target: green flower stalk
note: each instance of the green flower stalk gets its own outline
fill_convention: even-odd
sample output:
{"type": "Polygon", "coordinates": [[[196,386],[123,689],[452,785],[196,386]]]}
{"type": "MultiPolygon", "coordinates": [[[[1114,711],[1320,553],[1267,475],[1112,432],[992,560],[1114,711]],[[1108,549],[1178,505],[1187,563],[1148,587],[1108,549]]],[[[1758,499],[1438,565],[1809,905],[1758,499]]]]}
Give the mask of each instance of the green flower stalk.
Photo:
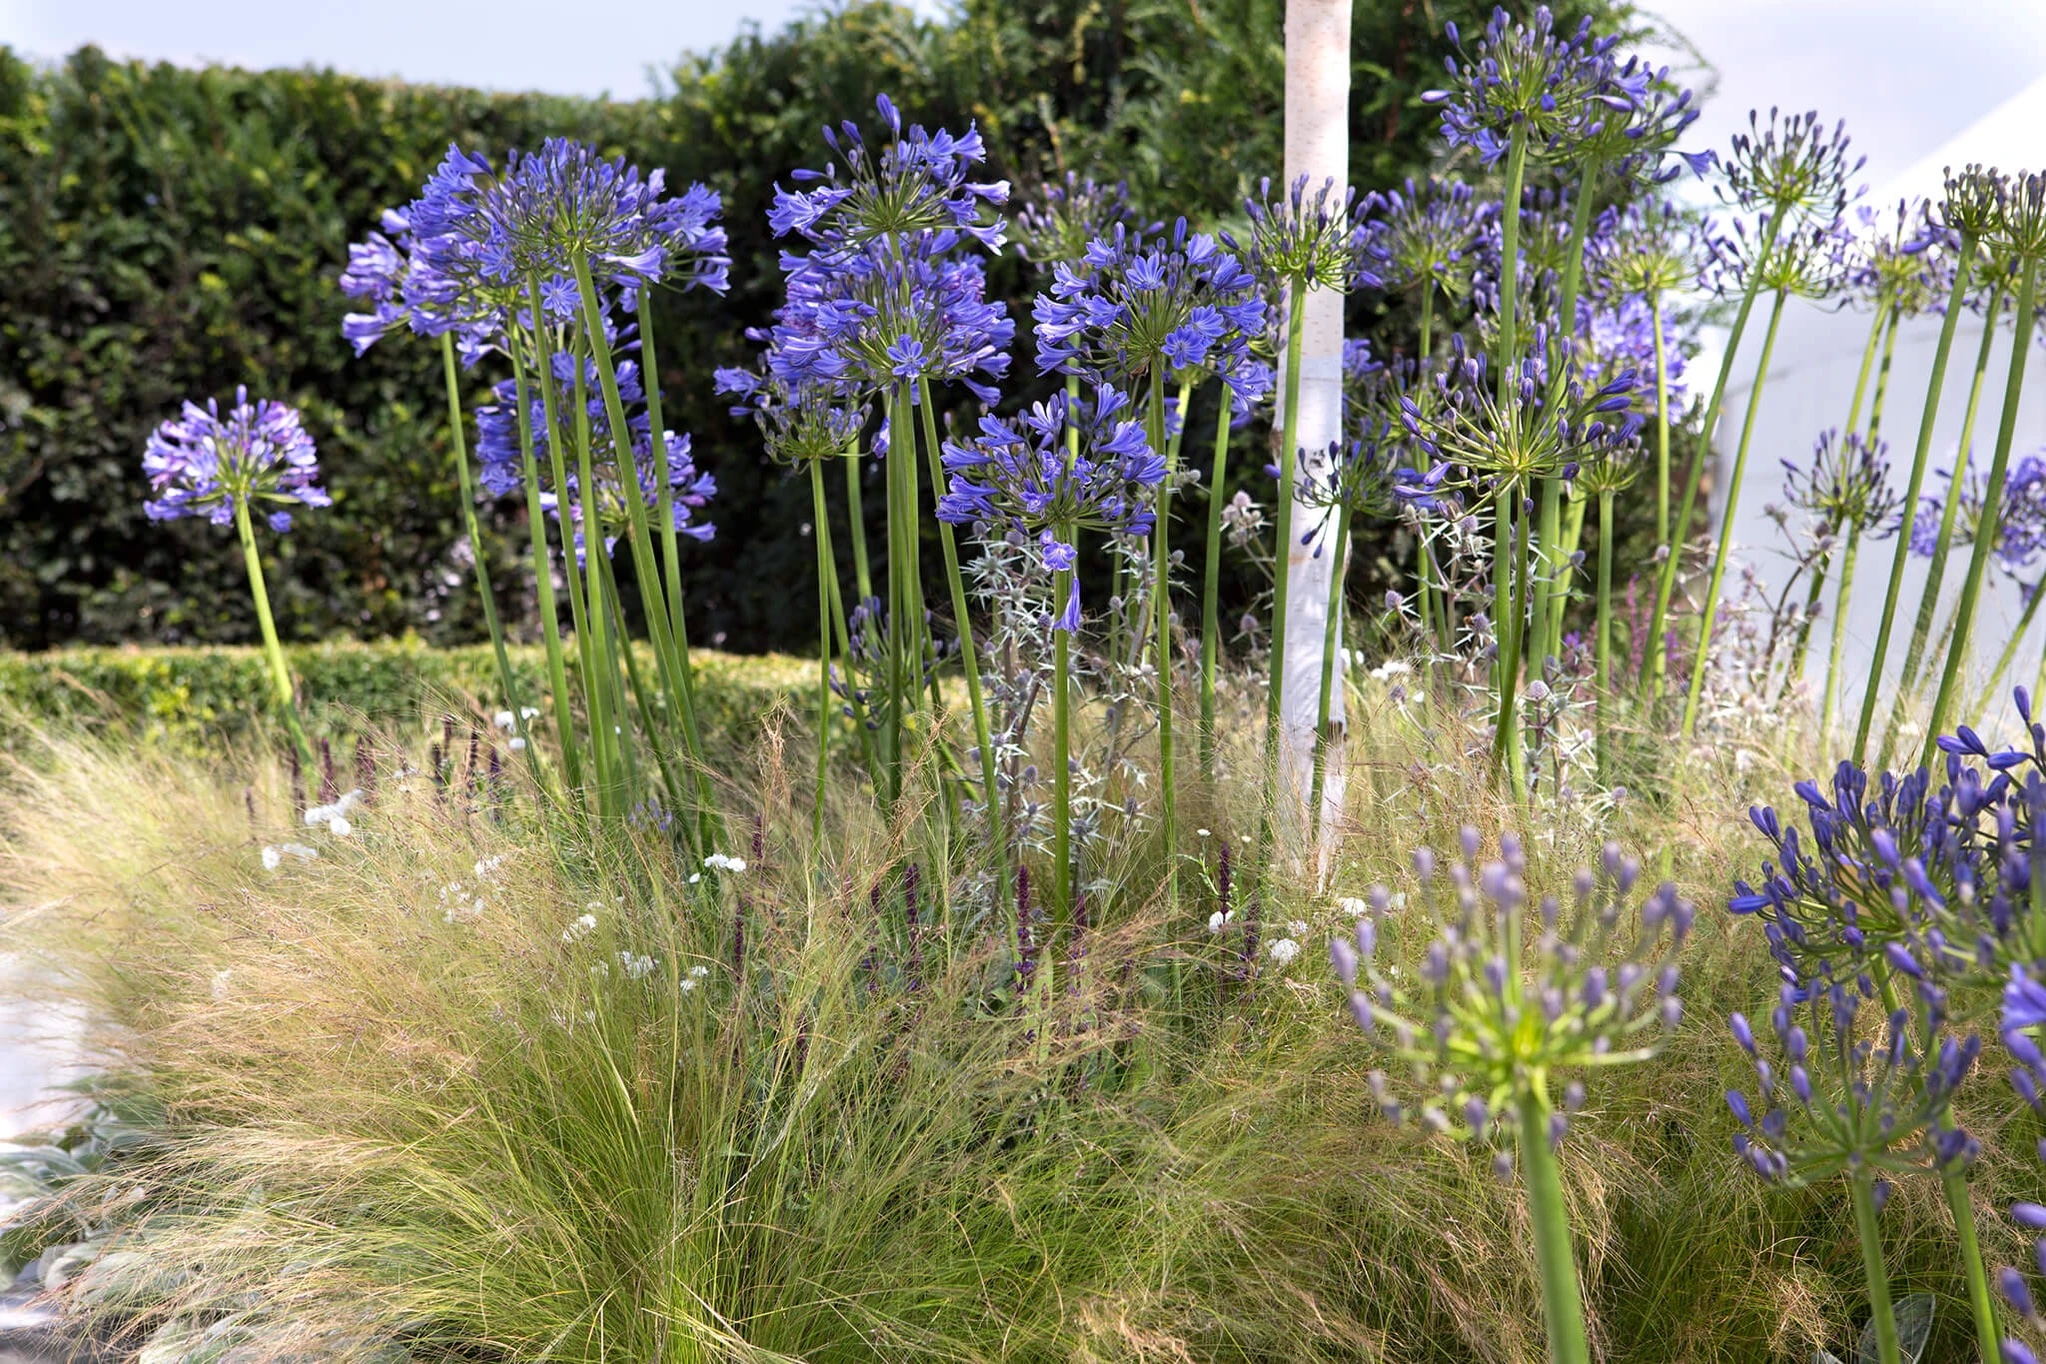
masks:
{"type": "Polygon", "coordinates": [[[1995,242],[2019,261],[2015,333],[1997,441],[1980,512],[1981,532],[1976,535],[1957,611],[1957,624],[1928,724],[1922,759],[1928,766],[1933,760],[1936,740],[1955,701],[1962,661],[1967,652],[1973,617],[1990,553],[1997,538],[1993,532],[1998,520],[2035,320],[2037,272],[2041,260],[2046,258],[2046,175],[2032,174],[2012,186],[1996,225],[1995,242]]]}
{"type": "Polygon", "coordinates": [[[1219,401],[1210,480],[1208,484],[1208,519],[1203,584],[1201,651],[1199,756],[1203,782],[1212,789],[1216,776],[1216,680],[1220,635],[1219,606],[1219,581],[1226,480],[1232,416],[1231,404],[1225,391],[1219,401]]]}
{"type": "Polygon", "coordinates": [[[1730,558],[1746,464],[1784,306],[1792,295],[1822,300],[1834,291],[1840,281],[1843,264],[1836,224],[1807,224],[1780,238],[1772,238],[1766,226],[1759,235],[1760,244],[1750,257],[1745,227],[1737,223],[1735,235],[1716,244],[1731,267],[1762,278],[1775,295],[1721,512],[1721,529],[1704,600],[1681,732],[1688,741],[1695,733],[1718,608],[1719,593],[1730,558]]]}
{"type": "MultiPolygon", "coordinates": [[[[528,377],[523,347],[515,344],[512,348],[517,425],[534,567],[535,591],[550,682],[557,735],[569,788],[580,800],[584,795],[580,739],[566,673],[565,654],[560,636],[559,615],[553,587],[552,558],[536,455],[528,377]]],[[[590,677],[586,652],[588,634],[583,628],[584,610],[573,553],[564,555],[564,585],[568,593],[584,680],[590,677]]],[[[548,447],[554,465],[555,487],[565,486],[565,470],[560,444],[550,433],[548,447]]],[[[594,715],[598,703],[588,701],[594,715]]]]}
{"type": "Polygon", "coordinates": [[[294,687],[275,626],[259,552],[246,499],[235,503],[234,515],[266,657],[277,697],[280,712],[306,772],[314,771],[317,760],[299,715],[294,687]]]}
{"type": "Polygon", "coordinates": [[[1495,1167],[1507,1174],[1517,1165],[1528,1197],[1551,1361],[1590,1364],[1583,1310],[1558,1154],[1584,1090],[1568,1072],[1650,1060],[1681,1018],[1676,959],[1692,928],[1694,910],[1666,883],[1633,909],[1640,865],[1607,844],[1598,871],[1580,871],[1565,897],[1548,896],[1530,907],[1524,853],[1512,834],[1500,838],[1500,859],[1472,870],[1481,837],[1469,827],[1461,835],[1466,857],[1438,878],[1432,852],[1414,854],[1415,877],[1439,935],[1428,945],[1416,981],[1380,968],[1374,950],[1392,898],[1382,886],[1372,891],[1352,942],[1337,938],[1329,950],[1360,1027],[1413,1074],[1413,1097],[1402,1097],[1382,1070],[1372,1072],[1369,1086],[1383,1114],[1400,1123],[1415,1106],[1422,1126],[1436,1133],[1499,1146],[1495,1167]],[[1563,1081],[1563,1103],[1557,1107],[1551,1087],[1563,1081]],[[1532,933],[1531,949],[1523,963],[1522,943],[1532,933]]]}
{"type": "MultiPolygon", "coordinates": [[[[1948,174],[1941,216],[1946,228],[1955,234],[1953,276],[1946,302],[1904,497],[1906,513],[1914,513],[1924,489],[1933,433],[1962,304],[1972,286],[1976,251],[1985,233],[1995,228],[2004,189],[2001,177],[1973,165],[1957,176],[1948,174]]],[[[1872,657],[1862,696],[1853,749],[1856,764],[1867,761],[1867,748],[1902,590],[1902,582],[1910,550],[1910,536],[1900,535],[1893,555],[1872,657]]],[[[1900,701],[1910,690],[1943,577],[1946,553],[1937,551],[1898,688],[1900,701]]],[[[1994,333],[2000,290],[1993,287],[1984,326],[1984,344],[1977,365],[1976,394],[1988,356],[1988,344],[1994,333]]],[[[1972,429],[1973,395],[1966,425],[1972,429]]]]}

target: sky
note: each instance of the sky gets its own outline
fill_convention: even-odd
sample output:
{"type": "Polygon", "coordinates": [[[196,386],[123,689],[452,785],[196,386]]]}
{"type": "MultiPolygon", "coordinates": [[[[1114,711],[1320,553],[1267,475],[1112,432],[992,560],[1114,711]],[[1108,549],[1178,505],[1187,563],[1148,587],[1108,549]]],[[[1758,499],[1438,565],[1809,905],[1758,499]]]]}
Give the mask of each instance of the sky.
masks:
{"type": "MultiPolygon", "coordinates": [[[[322,64],[361,74],[504,89],[636,97],[650,90],[655,73],[684,51],[714,49],[754,22],[771,31],[816,0],[596,0],[589,9],[603,21],[563,24],[557,0],[0,0],[0,40],[36,56],[55,57],[89,41],[117,54],[192,63],[215,60],[250,66],[322,64]]],[[[1875,188],[2046,71],[2046,3],[2037,0],[1650,0],[1642,7],[1667,19],[1718,71],[1718,88],[1699,127],[1699,142],[1722,146],[1752,107],[1816,108],[1829,119],[1842,117],[1869,160],[1866,176],[1875,188]]],[[[1657,56],[1680,68],[1696,59],[1668,51],[1657,56]]],[[[936,13],[943,0],[916,0],[920,8],[936,13]]]]}

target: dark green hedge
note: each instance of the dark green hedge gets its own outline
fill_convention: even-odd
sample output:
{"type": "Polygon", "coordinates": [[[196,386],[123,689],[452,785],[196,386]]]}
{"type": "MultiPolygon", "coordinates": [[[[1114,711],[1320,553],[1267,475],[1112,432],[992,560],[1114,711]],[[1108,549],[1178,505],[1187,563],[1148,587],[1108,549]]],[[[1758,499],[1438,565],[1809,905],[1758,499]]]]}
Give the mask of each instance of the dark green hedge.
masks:
{"type": "MultiPolygon", "coordinates": [[[[723,191],[736,256],[731,296],[668,299],[660,337],[668,410],[720,481],[718,545],[696,556],[688,586],[700,639],[743,650],[802,646],[808,635],[807,493],[770,466],[710,392],[710,368],[746,358],[742,328],[765,321],[780,288],[763,216],[776,177],[817,159],[821,123],[867,113],[881,90],[926,123],[981,123],[997,174],[1025,185],[1068,166],[1129,179],[1148,210],[1208,221],[1233,209],[1242,184],[1279,167],[1283,0],[967,0],[938,23],[886,4],[856,3],[680,64],[667,98],[624,104],[394,84],[317,71],[192,70],[112,61],[90,47],[45,70],[0,47],[0,645],[32,649],[79,641],[250,641],[255,628],[230,538],[201,523],[147,524],[138,461],[147,432],[186,396],[231,395],[236,383],[304,406],[337,504],[280,541],[274,586],[282,629],[295,640],[416,634],[436,644],[477,639],[479,615],[464,574],[435,352],[397,337],[355,361],[337,331],[346,304],[333,287],[348,244],[408,197],[451,139],[495,153],[562,132],[723,191]]],[[[1439,77],[1444,21],[1481,22],[1490,0],[1357,0],[1353,141],[1357,182],[1380,185],[1420,167],[1433,145],[1418,93],[1439,77]]],[[[507,618],[531,622],[514,568],[518,507],[491,507],[485,537],[502,566],[507,618]]],[[[1013,256],[998,264],[993,282],[1025,319],[1032,278],[1013,256]]],[[[1625,4],[1585,0],[1607,15],[1625,4]]]]}

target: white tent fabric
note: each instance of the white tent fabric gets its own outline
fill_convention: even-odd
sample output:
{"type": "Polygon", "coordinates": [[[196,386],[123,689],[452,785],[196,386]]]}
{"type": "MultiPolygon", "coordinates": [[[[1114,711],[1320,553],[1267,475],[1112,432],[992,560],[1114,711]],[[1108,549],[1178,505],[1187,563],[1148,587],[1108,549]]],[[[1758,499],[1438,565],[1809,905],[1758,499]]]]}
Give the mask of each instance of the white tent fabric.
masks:
{"type": "MultiPolygon", "coordinates": [[[[1782,458],[1807,462],[1819,432],[1844,426],[1871,320],[1865,311],[1830,311],[1794,299],[1786,308],[1759,403],[1743,489],[1734,519],[1735,554],[1778,591],[1791,570],[1790,545],[1764,508],[1783,497],[1782,458]]],[[[1938,196],[1945,167],[1977,162],[2010,170],[2046,167],[2046,76],[1867,198],[1886,215],[1903,196],[1938,196]]],[[[1893,485],[1900,495],[1906,483],[1942,319],[1930,313],[1900,326],[1880,436],[1888,446],[1893,485]]],[[[1849,737],[1873,651],[1894,544],[1864,539],[1847,617],[1841,707],[1849,737]]],[[[1926,489],[1937,494],[1947,486],[1937,473],[1954,468],[1982,324],[1976,313],[1965,313],[1958,325],[1931,447],[1926,489]]],[[[1716,537],[1724,511],[1724,494],[1754,384],[1768,306],[1760,299],[1730,380],[1715,442],[1712,518],[1716,537]]],[[[1971,703],[2020,617],[2019,587],[1991,563],[1973,641],[1974,685],[1961,703],[1971,703]]],[[[2007,319],[1992,351],[1972,440],[1976,468],[1985,472],[1993,453],[2010,359],[2011,329],[2007,319]]],[[[2031,343],[2011,461],[2046,447],[2046,349],[2031,343]]],[[[1985,718],[1998,735],[2016,723],[2007,699],[2011,684],[2031,685],[2046,643],[2046,610],[2041,610],[1985,718]]],[[[1925,578],[1925,561],[1912,557],[1885,671],[1894,679],[1925,578]]],[[[1827,646],[1837,605],[1835,585],[1828,583],[1806,673],[1814,695],[1823,684],[1827,646]]],[[[1965,552],[1949,563],[1942,601],[1950,606],[1965,574],[1965,552]]],[[[1727,593],[1738,591],[1737,573],[1728,572],[1727,593]]]]}

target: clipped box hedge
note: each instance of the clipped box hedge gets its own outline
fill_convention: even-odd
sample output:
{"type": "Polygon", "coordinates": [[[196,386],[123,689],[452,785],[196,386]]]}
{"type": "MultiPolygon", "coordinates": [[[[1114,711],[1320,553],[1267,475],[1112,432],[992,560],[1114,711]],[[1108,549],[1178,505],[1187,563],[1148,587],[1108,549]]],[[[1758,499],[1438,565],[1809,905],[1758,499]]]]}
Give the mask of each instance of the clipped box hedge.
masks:
{"type": "MultiPolygon", "coordinates": [[[[0,739],[12,739],[36,725],[112,728],[148,741],[198,745],[233,743],[269,728],[276,718],[273,695],[260,649],[248,647],[123,647],[82,647],[34,653],[0,651],[0,739]]],[[[393,729],[431,725],[447,714],[484,722],[504,705],[489,645],[434,649],[414,639],[372,643],[333,643],[288,649],[308,728],[316,735],[354,735],[368,726],[393,729]]],[[[816,682],[815,663],[783,655],[744,656],[700,650],[694,654],[700,715],[709,743],[727,744],[749,738],[764,714],[793,694],[809,695],[816,682]]],[[[514,674],[527,705],[541,694],[545,660],[539,647],[515,647],[511,652],[514,674]]]]}

